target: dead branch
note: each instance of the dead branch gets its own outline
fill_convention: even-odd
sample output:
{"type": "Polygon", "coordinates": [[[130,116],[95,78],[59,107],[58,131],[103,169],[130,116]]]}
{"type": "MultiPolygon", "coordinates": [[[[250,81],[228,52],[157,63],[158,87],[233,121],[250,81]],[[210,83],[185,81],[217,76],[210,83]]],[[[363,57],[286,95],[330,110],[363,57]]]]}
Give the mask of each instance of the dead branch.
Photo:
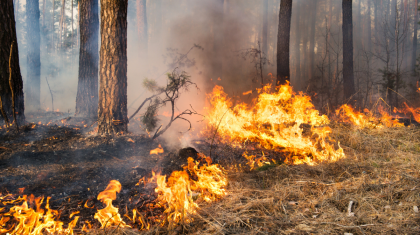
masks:
{"type": "Polygon", "coordinates": [[[147,102],[160,95],[164,92],[163,91],[159,93],[151,96],[151,97],[146,98],[139,107],[130,117],[128,120],[130,121],[141,109],[147,102]]]}

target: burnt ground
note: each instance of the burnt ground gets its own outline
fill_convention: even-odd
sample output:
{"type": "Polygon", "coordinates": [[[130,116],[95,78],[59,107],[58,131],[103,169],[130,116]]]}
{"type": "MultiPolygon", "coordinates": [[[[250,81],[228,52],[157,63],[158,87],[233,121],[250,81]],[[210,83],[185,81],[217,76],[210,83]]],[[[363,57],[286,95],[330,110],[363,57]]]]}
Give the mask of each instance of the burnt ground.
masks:
{"type": "Polygon", "coordinates": [[[120,209],[120,215],[129,214],[135,208],[144,213],[145,217],[151,220],[163,212],[163,208],[155,208],[153,201],[157,198],[152,185],[136,185],[142,179],[151,177],[153,171],[168,175],[175,170],[181,170],[186,163],[189,156],[195,156],[188,151],[167,150],[163,141],[153,141],[145,135],[131,134],[112,137],[101,137],[94,133],[95,123],[84,119],[72,117],[68,114],[50,112],[33,114],[27,116],[29,123],[20,127],[20,132],[17,134],[14,128],[0,129],[0,193],[4,195],[9,194],[22,195],[20,191],[24,188],[23,194],[50,197],[51,208],[61,211],[61,221],[68,222],[69,214],[75,211],[80,211],[81,223],[86,220],[98,224],[93,217],[96,211],[103,208],[103,204],[96,199],[97,195],[106,188],[110,180],[118,180],[122,186],[122,190],[113,204],[120,209]],[[158,155],[150,155],[150,150],[157,148],[160,143],[166,152],[158,155]]]}

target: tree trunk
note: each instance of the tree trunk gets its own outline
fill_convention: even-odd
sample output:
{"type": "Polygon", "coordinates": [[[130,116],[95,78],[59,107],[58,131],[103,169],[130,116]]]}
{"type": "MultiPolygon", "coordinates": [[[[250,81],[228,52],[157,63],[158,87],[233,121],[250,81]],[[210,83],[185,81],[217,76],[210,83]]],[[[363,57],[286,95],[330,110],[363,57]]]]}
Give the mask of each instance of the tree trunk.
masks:
{"type": "Polygon", "coordinates": [[[39,0],[27,0],[26,5],[26,14],[27,18],[26,23],[27,29],[27,38],[31,40],[27,40],[27,86],[26,90],[27,94],[27,107],[29,107],[33,110],[38,110],[40,107],[40,77],[41,73],[40,50],[40,29],[39,20],[40,16],[39,5],[39,0]]]}
{"type": "MultiPolygon", "coordinates": [[[[300,14],[300,15],[295,16],[295,22],[294,20],[296,27],[293,29],[295,29],[296,37],[294,41],[294,50],[293,50],[296,56],[294,69],[296,69],[296,72],[294,80],[295,81],[294,86],[299,90],[303,89],[301,76],[301,35],[302,31],[300,29],[301,24],[304,20],[304,14],[300,14]]],[[[298,10],[302,9],[301,4],[299,4],[294,6],[296,11],[300,11],[298,10]]]]}
{"type": "Polygon", "coordinates": [[[224,14],[223,16],[224,10],[224,0],[214,0],[213,19],[213,39],[214,37],[213,46],[213,55],[214,53],[212,64],[213,64],[212,69],[213,79],[221,78],[223,74],[223,42],[224,38],[223,31],[223,26],[224,18],[223,20],[224,14]]]}
{"type": "Polygon", "coordinates": [[[285,84],[288,81],[290,81],[290,53],[289,49],[290,43],[290,30],[292,10],[292,0],[281,0],[280,4],[279,21],[278,31],[277,52],[277,85],[285,84]]]}
{"type": "Polygon", "coordinates": [[[98,113],[98,65],[99,61],[98,46],[98,33],[99,29],[98,0],[80,0],[80,14],[79,18],[80,32],[80,42],[79,63],[78,86],[76,101],[76,110],[75,115],[90,117],[97,117],[98,113]]]}
{"type": "Polygon", "coordinates": [[[353,34],[352,11],[352,0],[343,0],[342,2],[343,22],[342,26],[343,38],[343,77],[344,93],[344,97],[346,101],[350,101],[350,100],[355,93],[354,81],[353,60],[353,34]]]}
{"type": "Polygon", "coordinates": [[[268,49],[267,50],[268,46],[268,0],[264,0],[263,4],[263,21],[262,38],[262,50],[263,54],[267,57],[268,49]]]}
{"type": "Polygon", "coordinates": [[[100,65],[100,89],[98,115],[98,134],[114,134],[127,131],[127,125],[128,121],[127,114],[127,10],[128,0],[111,1],[107,0],[101,0],[101,22],[100,20],[101,34],[100,65]]]}
{"type": "Polygon", "coordinates": [[[314,76],[315,60],[315,33],[316,29],[315,22],[316,22],[317,10],[318,0],[313,0],[312,4],[311,17],[311,28],[309,52],[309,60],[310,65],[309,70],[310,68],[309,77],[311,80],[314,76]]]}
{"type": "Polygon", "coordinates": [[[366,0],[368,1],[367,20],[367,36],[368,40],[367,49],[368,52],[372,52],[372,32],[371,11],[371,0],[366,0]]]}
{"type": "Polygon", "coordinates": [[[19,124],[25,122],[24,107],[24,101],[23,84],[19,62],[18,45],[17,41],[15,19],[14,15],[13,0],[2,0],[0,3],[0,46],[0,69],[0,94],[2,105],[9,119],[12,120],[13,113],[12,110],[12,90],[13,90],[15,105],[15,109],[17,120],[19,124]],[[10,89],[9,82],[10,77],[12,82],[12,89],[10,89]],[[12,42],[13,44],[12,53],[10,58],[10,53],[12,42]],[[9,59],[11,59],[10,67],[9,69],[9,59]],[[9,72],[11,67],[12,73],[9,72]]]}
{"type": "Polygon", "coordinates": [[[411,65],[411,69],[414,73],[416,68],[417,50],[417,43],[418,19],[418,0],[414,0],[415,4],[414,15],[414,28],[413,41],[412,58],[411,65]]]}
{"type": "Polygon", "coordinates": [[[141,51],[138,53],[145,59],[147,58],[148,48],[148,30],[147,15],[146,0],[138,0],[137,3],[137,23],[138,35],[140,43],[140,47],[141,51]]]}

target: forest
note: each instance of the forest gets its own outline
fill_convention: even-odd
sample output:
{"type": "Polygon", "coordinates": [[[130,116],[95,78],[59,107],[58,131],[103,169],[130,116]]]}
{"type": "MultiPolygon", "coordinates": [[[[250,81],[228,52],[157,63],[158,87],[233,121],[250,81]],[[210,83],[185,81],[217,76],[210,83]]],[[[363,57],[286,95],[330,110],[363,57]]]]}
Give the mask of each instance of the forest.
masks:
{"type": "Polygon", "coordinates": [[[419,0],[1,0],[0,5],[0,150],[0,234],[119,234],[414,234],[420,234],[420,105],[419,0]]]}

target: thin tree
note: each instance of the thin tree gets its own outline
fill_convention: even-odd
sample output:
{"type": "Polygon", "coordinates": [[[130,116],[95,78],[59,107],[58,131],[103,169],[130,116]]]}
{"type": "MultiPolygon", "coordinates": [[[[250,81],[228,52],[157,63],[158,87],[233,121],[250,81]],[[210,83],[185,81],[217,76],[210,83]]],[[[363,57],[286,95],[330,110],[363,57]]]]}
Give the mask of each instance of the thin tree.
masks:
{"type": "Polygon", "coordinates": [[[312,78],[314,77],[314,73],[315,63],[315,35],[316,27],[315,23],[316,23],[317,10],[318,0],[313,0],[312,2],[311,21],[311,25],[310,44],[309,48],[310,50],[309,54],[310,64],[310,72],[309,77],[312,78]]]}
{"type": "Polygon", "coordinates": [[[342,13],[343,21],[342,25],[343,37],[343,72],[344,98],[349,101],[355,93],[354,79],[353,60],[353,33],[352,10],[352,0],[342,0],[342,13]]]}
{"type": "Polygon", "coordinates": [[[143,58],[147,58],[148,44],[148,30],[147,13],[147,9],[146,0],[140,0],[138,1],[137,2],[137,31],[140,43],[140,48],[141,50],[140,55],[143,55],[143,58]]]}
{"type": "MultiPolygon", "coordinates": [[[[262,53],[266,58],[268,55],[268,0],[264,0],[263,5],[263,19],[262,38],[262,53]]],[[[266,74],[265,67],[265,66],[262,68],[263,72],[262,76],[264,76],[266,74]]]]}
{"type": "Polygon", "coordinates": [[[78,86],[76,101],[76,110],[74,114],[87,117],[97,117],[98,109],[98,62],[99,64],[98,43],[99,27],[98,0],[80,0],[80,14],[79,18],[80,32],[80,42],[79,63],[78,86]]]}
{"type": "Polygon", "coordinates": [[[26,23],[27,29],[27,38],[31,40],[27,40],[27,86],[26,90],[27,94],[27,103],[32,109],[37,110],[40,108],[40,77],[41,73],[40,50],[40,26],[39,19],[40,15],[39,4],[39,0],[26,0],[26,14],[27,18],[26,23]]]}
{"type": "Polygon", "coordinates": [[[413,40],[412,44],[413,46],[412,53],[411,70],[414,72],[416,68],[417,50],[417,48],[418,24],[419,19],[418,18],[418,0],[414,0],[415,7],[414,12],[414,27],[413,40]]]}
{"type": "Polygon", "coordinates": [[[17,41],[15,19],[14,15],[13,0],[2,0],[0,3],[0,43],[0,57],[2,58],[0,61],[0,98],[1,106],[5,113],[9,118],[13,117],[13,109],[15,110],[15,114],[19,123],[25,122],[24,109],[24,100],[23,85],[19,61],[18,46],[17,41]],[[15,105],[14,109],[12,106],[13,102],[15,105]]]}
{"type": "Polygon", "coordinates": [[[277,46],[277,85],[284,84],[288,81],[290,81],[290,50],[289,52],[290,44],[290,30],[292,11],[292,0],[281,0],[280,4],[279,21],[278,31],[277,46]]]}
{"type": "Polygon", "coordinates": [[[100,88],[98,114],[98,134],[108,134],[112,135],[118,133],[127,131],[128,118],[127,117],[127,10],[128,0],[111,1],[107,0],[101,0],[101,19],[100,23],[101,33],[100,64],[100,88]]]}

